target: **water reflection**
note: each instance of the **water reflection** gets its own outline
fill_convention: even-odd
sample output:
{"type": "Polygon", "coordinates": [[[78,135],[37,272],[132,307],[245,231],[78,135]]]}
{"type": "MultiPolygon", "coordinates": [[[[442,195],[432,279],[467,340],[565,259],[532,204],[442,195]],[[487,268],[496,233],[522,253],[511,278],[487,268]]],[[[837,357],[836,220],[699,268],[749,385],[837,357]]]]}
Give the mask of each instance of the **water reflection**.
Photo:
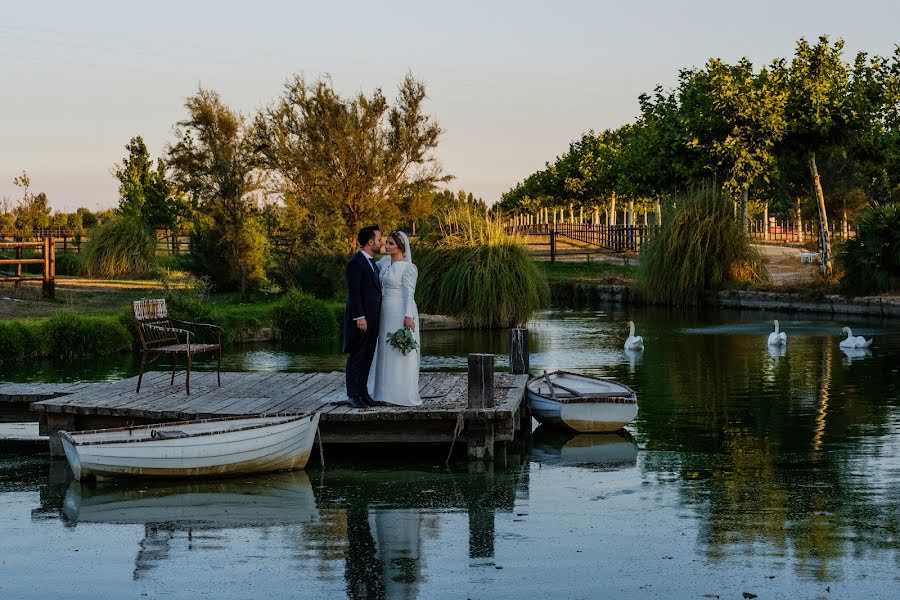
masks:
{"type": "Polygon", "coordinates": [[[533,433],[531,459],[544,464],[576,465],[618,469],[636,466],[637,461],[638,447],[631,434],[624,430],[613,433],[580,434],[560,429],[541,426],[533,433]]]}
{"type": "Polygon", "coordinates": [[[846,358],[848,363],[857,360],[861,360],[872,356],[872,351],[868,348],[852,348],[840,347],[840,350],[846,358]]]}

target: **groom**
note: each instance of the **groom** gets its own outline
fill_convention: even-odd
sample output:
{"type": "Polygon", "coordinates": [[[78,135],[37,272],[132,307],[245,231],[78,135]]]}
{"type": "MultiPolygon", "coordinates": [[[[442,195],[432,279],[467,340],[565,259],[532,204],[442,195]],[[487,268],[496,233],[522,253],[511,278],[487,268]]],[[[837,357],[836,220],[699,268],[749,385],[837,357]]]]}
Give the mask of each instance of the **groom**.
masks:
{"type": "Polygon", "coordinates": [[[378,339],[381,307],[381,287],[379,275],[373,256],[381,251],[382,243],[381,233],[377,225],[363,228],[358,232],[359,251],[351,258],[346,268],[347,297],[343,327],[343,351],[349,354],[346,366],[346,389],[350,404],[353,408],[365,408],[375,406],[375,402],[368,393],[367,382],[378,339]]]}

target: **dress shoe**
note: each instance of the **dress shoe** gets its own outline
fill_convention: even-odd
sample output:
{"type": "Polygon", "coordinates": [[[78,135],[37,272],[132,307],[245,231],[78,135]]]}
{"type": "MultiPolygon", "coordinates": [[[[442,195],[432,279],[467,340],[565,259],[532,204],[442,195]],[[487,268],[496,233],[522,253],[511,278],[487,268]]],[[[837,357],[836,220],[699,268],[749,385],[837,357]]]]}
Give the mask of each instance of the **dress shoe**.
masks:
{"type": "Polygon", "coordinates": [[[360,396],[352,396],[347,398],[351,407],[359,409],[369,408],[369,407],[360,396]]]}
{"type": "Polygon", "coordinates": [[[365,404],[370,407],[378,406],[378,402],[370,395],[367,392],[363,394],[362,399],[365,404]]]}

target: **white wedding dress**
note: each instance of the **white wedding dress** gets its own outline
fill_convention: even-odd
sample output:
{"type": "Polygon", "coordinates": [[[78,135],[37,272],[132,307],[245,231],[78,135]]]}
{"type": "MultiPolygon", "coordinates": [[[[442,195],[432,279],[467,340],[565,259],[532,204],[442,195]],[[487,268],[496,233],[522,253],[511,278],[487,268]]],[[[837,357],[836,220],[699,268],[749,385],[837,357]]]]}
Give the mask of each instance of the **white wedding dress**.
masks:
{"type": "Polygon", "coordinates": [[[369,379],[369,392],[375,400],[395,405],[408,406],[417,406],[422,404],[419,391],[420,348],[403,355],[400,351],[387,343],[387,336],[403,328],[406,315],[412,317],[416,325],[414,335],[416,342],[420,344],[419,316],[414,297],[418,273],[416,266],[408,261],[392,261],[391,256],[385,256],[377,262],[382,286],[382,302],[378,342],[369,379]]]}

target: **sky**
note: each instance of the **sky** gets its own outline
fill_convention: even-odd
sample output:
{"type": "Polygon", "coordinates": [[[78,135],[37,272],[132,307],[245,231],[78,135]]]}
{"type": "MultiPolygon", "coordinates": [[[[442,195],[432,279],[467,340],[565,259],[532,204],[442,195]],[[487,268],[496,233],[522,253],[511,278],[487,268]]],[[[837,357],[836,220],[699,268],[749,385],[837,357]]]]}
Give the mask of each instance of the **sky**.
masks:
{"type": "Polygon", "coordinates": [[[379,86],[390,99],[407,72],[425,82],[429,99],[426,107],[443,128],[436,156],[455,179],[448,185],[491,201],[567,149],[569,143],[587,131],[616,127],[638,116],[637,96],[659,84],[672,87],[681,68],[700,67],[712,56],[733,62],[745,56],[758,65],[791,54],[799,37],[814,39],[823,34],[845,39],[848,60],[859,50],[889,56],[900,41],[900,2],[893,0],[744,1],[641,0],[621,1],[377,1],[343,2],[192,0],[47,2],[39,0],[0,0],[0,200],[21,197],[11,180],[25,169],[31,178],[33,192],[46,192],[54,210],[115,207],[118,185],[111,173],[131,136],[142,135],[155,158],[174,140],[173,125],[186,116],[184,101],[200,87],[216,90],[230,107],[251,115],[276,100],[290,76],[301,72],[310,80],[328,74],[341,94],[370,93],[379,86]]]}

